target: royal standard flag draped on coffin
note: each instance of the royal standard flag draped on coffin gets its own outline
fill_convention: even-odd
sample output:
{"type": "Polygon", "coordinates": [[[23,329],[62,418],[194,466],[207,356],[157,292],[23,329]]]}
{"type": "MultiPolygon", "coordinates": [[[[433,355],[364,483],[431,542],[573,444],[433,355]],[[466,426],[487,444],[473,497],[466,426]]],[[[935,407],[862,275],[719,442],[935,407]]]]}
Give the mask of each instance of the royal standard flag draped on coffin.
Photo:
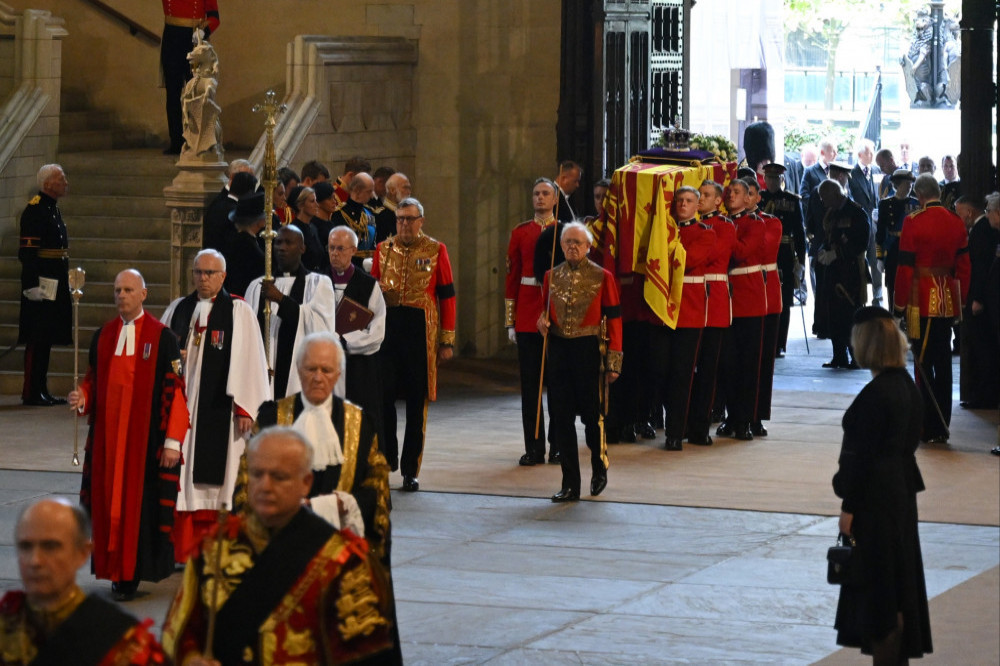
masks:
{"type": "Polygon", "coordinates": [[[652,164],[634,161],[615,171],[602,213],[592,225],[598,248],[613,259],[616,275],[621,276],[637,273],[645,276],[644,297],[651,310],[670,328],[676,327],[683,283],[685,252],[680,242],[678,229],[672,208],[674,192],[686,184],[697,189],[703,181],[711,179],[724,185],[735,175],[735,164],[687,165],[652,164]]]}

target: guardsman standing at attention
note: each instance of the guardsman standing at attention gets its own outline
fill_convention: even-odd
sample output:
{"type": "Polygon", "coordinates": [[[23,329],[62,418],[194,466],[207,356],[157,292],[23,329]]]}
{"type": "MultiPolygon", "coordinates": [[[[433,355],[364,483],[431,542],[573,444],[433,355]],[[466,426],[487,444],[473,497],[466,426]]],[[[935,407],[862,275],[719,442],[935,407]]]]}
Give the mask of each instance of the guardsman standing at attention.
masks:
{"type": "MultiPolygon", "coordinates": [[[[553,212],[558,196],[555,183],[546,178],[540,178],[535,181],[532,192],[533,218],[516,226],[512,231],[507,254],[507,272],[505,288],[505,321],[509,338],[517,345],[521,386],[521,402],[525,452],[519,459],[519,465],[530,466],[545,463],[545,427],[544,416],[540,416],[537,439],[535,435],[536,412],[539,400],[543,339],[537,328],[537,320],[544,310],[544,300],[540,283],[535,277],[533,267],[536,245],[542,230],[555,222],[553,212]]],[[[557,453],[553,448],[550,452],[550,462],[559,462],[557,453]]]]}
{"type": "Polygon", "coordinates": [[[165,26],[162,34],[160,60],[166,93],[166,112],[170,143],[164,154],[179,155],[184,143],[181,98],[185,83],[192,77],[191,68],[186,55],[193,49],[194,30],[202,30],[205,40],[218,29],[220,22],[217,0],[162,0],[165,26]]]}
{"type": "Polygon", "coordinates": [[[68,236],[56,201],[68,192],[68,182],[62,167],[56,164],[42,166],[37,175],[39,191],[29,202],[20,219],[20,241],[18,257],[22,265],[21,276],[21,301],[18,344],[25,344],[24,380],[21,403],[32,406],[46,406],[66,404],[64,399],[54,397],[48,392],[47,377],[51,348],[54,344],[67,345],[72,344],[72,309],[68,278],[68,236]]]}

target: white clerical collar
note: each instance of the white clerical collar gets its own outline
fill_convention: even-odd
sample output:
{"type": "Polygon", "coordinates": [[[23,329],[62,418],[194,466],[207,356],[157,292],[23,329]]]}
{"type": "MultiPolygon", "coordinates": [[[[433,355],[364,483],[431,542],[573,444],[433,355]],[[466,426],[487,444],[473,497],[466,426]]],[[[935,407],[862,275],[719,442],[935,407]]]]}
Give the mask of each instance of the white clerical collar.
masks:
{"type": "Polygon", "coordinates": [[[333,394],[331,393],[322,403],[316,404],[312,403],[303,392],[302,396],[303,404],[306,409],[323,409],[328,413],[332,413],[333,394]]]}
{"type": "Polygon", "coordinates": [[[114,354],[116,356],[122,356],[123,352],[125,356],[134,356],[135,352],[135,323],[143,316],[144,312],[140,309],[140,314],[130,321],[126,321],[122,317],[122,326],[120,330],[114,354]]]}

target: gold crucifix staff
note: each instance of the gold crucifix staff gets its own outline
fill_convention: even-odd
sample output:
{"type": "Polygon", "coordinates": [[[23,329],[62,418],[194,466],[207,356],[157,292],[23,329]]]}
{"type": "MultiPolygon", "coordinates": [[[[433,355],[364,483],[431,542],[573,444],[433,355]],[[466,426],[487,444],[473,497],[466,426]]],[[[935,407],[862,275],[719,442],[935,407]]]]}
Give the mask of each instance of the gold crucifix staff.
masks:
{"type": "MultiPolygon", "coordinates": [[[[265,230],[263,234],[265,242],[265,268],[264,283],[275,283],[272,271],[272,246],[276,233],[273,229],[273,194],[277,184],[277,163],[274,142],[274,131],[278,116],[286,110],[286,106],[277,102],[276,93],[269,89],[265,94],[265,102],[254,105],[252,112],[265,112],[265,152],[263,161],[261,182],[264,189],[265,199],[265,230]]],[[[262,333],[269,373],[273,377],[273,369],[271,365],[270,347],[271,301],[264,298],[264,324],[262,333]]]]}
{"type": "MultiPolygon", "coordinates": [[[[81,267],[77,267],[68,271],[68,279],[73,301],[74,345],[74,364],[73,383],[75,391],[79,391],[79,303],[82,296],[86,273],[81,267]]],[[[79,420],[77,410],[73,410],[74,423],[74,435],[72,465],[79,466],[78,443],[79,420]]]]}

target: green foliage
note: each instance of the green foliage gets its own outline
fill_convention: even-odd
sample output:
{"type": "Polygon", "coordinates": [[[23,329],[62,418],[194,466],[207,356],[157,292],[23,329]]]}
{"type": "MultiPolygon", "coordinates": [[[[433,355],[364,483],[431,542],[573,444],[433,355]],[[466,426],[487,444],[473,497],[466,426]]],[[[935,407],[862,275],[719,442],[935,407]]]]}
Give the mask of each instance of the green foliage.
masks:
{"type": "Polygon", "coordinates": [[[833,125],[828,122],[820,124],[789,118],[784,125],[784,145],[786,151],[798,151],[804,145],[810,144],[815,145],[823,138],[828,136],[836,139],[838,154],[846,155],[853,151],[856,130],[833,125]]]}
{"type": "MultiPolygon", "coordinates": [[[[728,137],[721,135],[706,135],[698,133],[692,133],[689,142],[689,147],[694,150],[703,150],[711,152],[715,154],[719,161],[723,163],[736,161],[737,157],[737,149],[733,143],[728,137]]],[[[665,143],[665,136],[661,136],[657,142],[657,146],[663,147],[665,143]]]]}

